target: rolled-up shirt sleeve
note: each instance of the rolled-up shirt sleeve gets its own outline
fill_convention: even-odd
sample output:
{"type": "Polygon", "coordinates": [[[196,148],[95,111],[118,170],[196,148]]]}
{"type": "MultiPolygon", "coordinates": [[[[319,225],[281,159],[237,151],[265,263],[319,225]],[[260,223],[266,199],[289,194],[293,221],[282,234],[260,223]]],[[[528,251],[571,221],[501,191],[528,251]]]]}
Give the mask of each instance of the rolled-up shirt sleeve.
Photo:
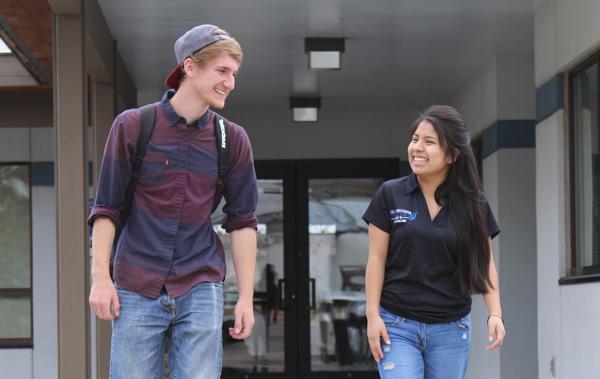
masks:
{"type": "Polygon", "coordinates": [[[111,128],[105,147],[101,165],[95,201],[87,221],[91,227],[96,219],[104,216],[110,219],[117,229],[121,229],[121,218],[125,203],[125,194],[131,175],[131,168],[132,156],[134,155],[140,130],[139,125],[139,112],[131,111],[125,111],[116,117],[111,128]]]}
{"type": "Polygon", "coordinates": [[[258,221],[255,212],[258,199],[257,182],[252,153],[251,144],[247,134],[242,127],[232,123],[230,128],[231,132],[231,159],[232,165],[226,181],[224,193],[225,203],[223,210],[227,217],[226,223],[222,226],[229,233],[235,230],[248,227],[256,229],[258,221]]]}

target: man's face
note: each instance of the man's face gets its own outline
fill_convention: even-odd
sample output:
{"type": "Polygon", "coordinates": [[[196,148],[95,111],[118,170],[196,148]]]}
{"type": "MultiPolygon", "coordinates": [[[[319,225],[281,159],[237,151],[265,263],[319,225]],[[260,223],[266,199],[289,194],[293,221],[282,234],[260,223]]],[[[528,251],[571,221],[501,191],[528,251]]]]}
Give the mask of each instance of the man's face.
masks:
{"type": "Polygon", "coordinates": [[[189,84],[198,97],[210,107],[216,109],[222,109],[225,105],[225,100],[235,87],[235,78],[239,69],[239,63],[229,55],[224,54],[215,58],[208,62],[203,66],[199,66],[190,61],[191,64],[189,70],[185,70],[188,77],[189,84]]]}

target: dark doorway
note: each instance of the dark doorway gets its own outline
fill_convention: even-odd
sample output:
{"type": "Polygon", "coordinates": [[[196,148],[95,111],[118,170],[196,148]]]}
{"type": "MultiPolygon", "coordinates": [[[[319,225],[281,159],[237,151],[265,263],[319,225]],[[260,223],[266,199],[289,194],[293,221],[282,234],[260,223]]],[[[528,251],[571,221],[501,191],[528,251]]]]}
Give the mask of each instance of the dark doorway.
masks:
{"type": "MultiPolygon", "coordinates": [[[[399,162],[395,159],[346,160],[258,161],[256,166],[259,183],[259,203],[257,214],[259,220],[257,266],[255,281],[255,311],[256,325],[250,338],[242,343],[224,337],[223,378],[284,378],[288,379],[323,378],[378,378],[376,368],[367,344],[364,290],[364,269],[367,259],[367,225],[360,219],[370,200],[383,181],[399,175],[399,162]]],[[[236,302],[235,277],[231,268],[225,283],[225,304],[224,331],[232,319],[232,308],[236,302]]],[[[228,237],[222,232],[223,244],[228,247],[228,237]]],[[[214,220],[218,225],[220,215],[216,213],[214,220]]]]}

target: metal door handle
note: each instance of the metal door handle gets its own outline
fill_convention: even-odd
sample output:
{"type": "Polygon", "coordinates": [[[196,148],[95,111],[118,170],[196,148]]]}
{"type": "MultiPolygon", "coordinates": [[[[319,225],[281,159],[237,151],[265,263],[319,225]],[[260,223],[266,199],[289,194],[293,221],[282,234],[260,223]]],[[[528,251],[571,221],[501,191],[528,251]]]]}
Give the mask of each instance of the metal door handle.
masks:
{"type": "Polygon", "coordinates": [[[278,301],[280,309],[285,310],[287,310],[285,295],[285,286],[286,280],[284,279],[279,279],[278,282],[278,290],[277,288],[278,296],[278,301]]]}
{"type": "Polygon", "coordinates": [[[309,282],[311,286],[311,295],[310,310],[316,310],[316,282],[314,278],[310,278],[309,281],[309,282]]]}

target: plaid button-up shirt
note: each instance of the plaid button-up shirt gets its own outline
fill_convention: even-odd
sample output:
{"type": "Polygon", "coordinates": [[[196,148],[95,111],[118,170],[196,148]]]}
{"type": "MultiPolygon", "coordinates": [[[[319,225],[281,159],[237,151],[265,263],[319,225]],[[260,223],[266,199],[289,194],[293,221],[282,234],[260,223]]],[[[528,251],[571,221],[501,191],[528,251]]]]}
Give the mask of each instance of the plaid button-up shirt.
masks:
{"type": "MultiPolygon", "coordinates": [[[[125,225],[120,225],[121,213],[124,209],[126,189],[130,179],[133,160],[141,127],[141,113],[139,109],[125,111],[115,118],[106,145],[101,168],[96,199],[88,220],[91,226],[97,217],[107,217],[122,231],[115,251],[113,275],[116,286],[156,299],[164,286],[171,297],[178,297],[199,282],[223,282],[226,269],[223,247],[213,228],[210,218],[216,189],[217,167],[217,153],[214,132],[214,113],[210,109],[195,124],[190,125],[174,111],[169,100],[175,92],[171,90],[166,93],[160,102],[155,104],[156,118],[155,125],[141,169],[131,213],[125,225]]],[[[229,134],[231,169],[225,183],[224,196],[226,203],[223,209],[228,216],[223,228],[228,232],[247,227],[256,228],[257,186],[250,141],[242,127],[230,122],[229,134]]]]}

